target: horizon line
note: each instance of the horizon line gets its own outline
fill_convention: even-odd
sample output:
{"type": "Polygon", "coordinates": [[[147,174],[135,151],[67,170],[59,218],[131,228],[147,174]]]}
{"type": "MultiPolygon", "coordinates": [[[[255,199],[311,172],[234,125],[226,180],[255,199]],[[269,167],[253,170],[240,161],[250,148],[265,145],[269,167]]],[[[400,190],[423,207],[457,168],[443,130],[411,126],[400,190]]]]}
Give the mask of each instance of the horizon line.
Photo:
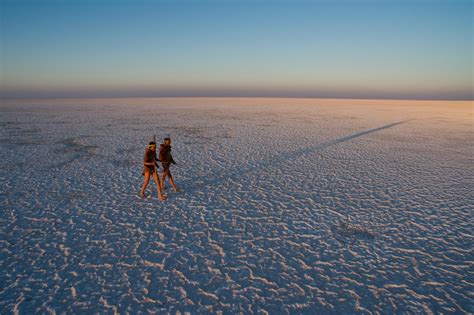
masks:
{"type": "Polygon", "coordinates": [[[151,99],[179,98],[183,99],[211,98],[215,99],[220,98],[245,99],[257,98],[276,99],[318,99],[341,100],[365,100],[410,101],[458,101],[462,102],[469,101],[474,101],[474,97],[468,98],[406,98],[402,97],[398,98],[390,97],[349,97],[307,96],[266,96],[262,95],[248,96],[237,96],[233,95],[219,96],[213,95],[205,96],[201,95],[193,96],[178,96],[176,95],[166,96],[160,95],[162,96],[81,96],[73,97],[75,96],[37,97],[0,97],[0,101],[29,100],[65,100],[84,99],[82,100],[91,99],[151,99]]]}

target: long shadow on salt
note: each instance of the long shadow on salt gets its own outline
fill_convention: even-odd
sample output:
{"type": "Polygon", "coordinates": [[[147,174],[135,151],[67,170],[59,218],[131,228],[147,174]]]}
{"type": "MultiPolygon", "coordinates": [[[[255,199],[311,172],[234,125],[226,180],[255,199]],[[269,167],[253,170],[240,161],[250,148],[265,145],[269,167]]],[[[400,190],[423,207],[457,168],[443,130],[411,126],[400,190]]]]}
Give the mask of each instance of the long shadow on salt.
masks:
{"type": "MultiPolygon", "coordinates": [[[[267,158],[255,163],[251,166],[246,168],[247,173],[256,172],[262,169],[280,164],[286,161],[291,160],[303,155],[321,151],[329,147],[349,141],[377,132],[406,123],[411,120],[403,120],[405,121],[396,122],[379,127],[359,132],[316,145],[284,153],[270,158],[267,158]]],[[[185,189],[187,192],[191,192],[197,189],[202,189],[203,186],[215,186],[231,179],[238,180],[241,176],[241,168],[234,168],[219,173],[208,179],[200,181],[198,185],[194,185],[185,189]]]]}

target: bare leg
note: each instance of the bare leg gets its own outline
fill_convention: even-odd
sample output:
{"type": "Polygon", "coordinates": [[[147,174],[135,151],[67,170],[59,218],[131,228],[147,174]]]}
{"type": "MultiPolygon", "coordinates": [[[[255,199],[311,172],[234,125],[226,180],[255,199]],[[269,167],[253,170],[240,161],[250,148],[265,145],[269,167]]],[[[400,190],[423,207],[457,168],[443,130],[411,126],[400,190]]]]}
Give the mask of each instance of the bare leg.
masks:
{"type": "Polygon", "coordinates": [[[168,173],[169,181],[175,193],[176,192],[178,191],[177,187],[176,187],[172,176],[170,171],[168,171],[168,173]]]}
{"type": "Polygon", "coordinates": [[[165,172],[162,173],[161,182],[161,189],[164,189],[164,185],[167,173],[165,172]]]}
{"type": "Polygon", "coordinates": [[[161,201],[165,200],[166,198],[162,195],[161,190],[161,185],[160,181],[156,172],[153,172],[153,178],[155,182],[157,189],[158,199],[161,201]]]}
{"type": "Polygon", "coordinates": [[[144,192],[149,182],[150,177],[150,173],[149,172],[145,172],[144,176],[144,180],[140,193],[140,195],[143,199],[144,195],[144,192]]]}

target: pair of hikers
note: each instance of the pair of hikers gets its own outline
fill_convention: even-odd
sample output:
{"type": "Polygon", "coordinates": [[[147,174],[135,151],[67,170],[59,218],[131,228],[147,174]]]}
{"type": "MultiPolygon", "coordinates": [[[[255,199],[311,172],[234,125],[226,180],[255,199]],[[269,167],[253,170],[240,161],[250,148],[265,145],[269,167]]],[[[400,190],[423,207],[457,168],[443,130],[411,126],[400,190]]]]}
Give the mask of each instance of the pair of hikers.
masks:
{"type": "Polygon", "coordinates": [[[143,199],[145,191],[151,176],[155,182],[157,189],[158,198],[161,202],[166,199],[162,191],[166,177],[168,177],[171,185],[174,191],[179,191],[174,182],[170,169],[171,163],[176,164],[171,154],[171,139],[168,137],[164,138],[163,143],[160,145],[158,159],[156,156],[156,142],[155,137],[148,143],[144,156],[144,167],[142,175],[144,175],[144,181],[140,191],[140,195],[143,199]],[[158,175],[158,165],[157,161],[161,162],[163,169],[161,181],[158,175]]]}

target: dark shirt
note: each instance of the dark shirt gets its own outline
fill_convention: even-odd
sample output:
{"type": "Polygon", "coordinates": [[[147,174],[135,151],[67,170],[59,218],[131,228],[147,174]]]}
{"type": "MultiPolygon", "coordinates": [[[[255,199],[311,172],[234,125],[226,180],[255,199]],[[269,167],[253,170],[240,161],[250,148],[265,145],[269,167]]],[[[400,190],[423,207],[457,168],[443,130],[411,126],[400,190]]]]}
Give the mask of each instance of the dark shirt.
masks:
{"type": "Polygon", "coordinates": [[[159,160],[164,163],[171,163],[175,164],[175,162],[171,154],[171,146],[169,145],[164,144],[160,144],[159,155],[159,160]]]}

